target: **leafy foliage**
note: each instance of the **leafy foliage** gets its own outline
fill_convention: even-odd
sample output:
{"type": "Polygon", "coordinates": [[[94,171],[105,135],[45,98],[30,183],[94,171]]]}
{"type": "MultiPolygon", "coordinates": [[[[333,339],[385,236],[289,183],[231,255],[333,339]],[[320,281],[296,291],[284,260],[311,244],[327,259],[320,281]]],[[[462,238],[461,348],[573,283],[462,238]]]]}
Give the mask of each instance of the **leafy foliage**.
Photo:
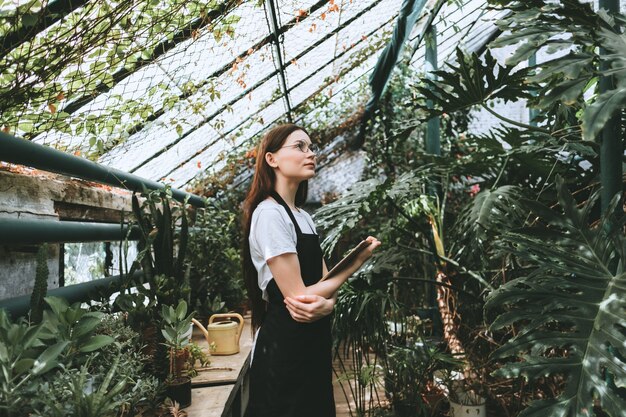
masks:
{"type": "Polygon", "coordinates": [[[554,114],[560,106],[572,106],[583,109],[582,128],[584,140],[593,140],[609,119],[626,106],[626,96],[623,91],[626,71],[622,57],[626,49],[626,39],[616,27],[625,20],[623,15],[609,13],[605,10],[594,11],[591,3],[582,3],[576,0],[563,0],[559,2],[527,1],[507,2],[505,7],[513,11],[497,24],[506,33],[491,44],[492,49],[512,45],[517,47],[516,53],[508,59],[507,64],[516,65],[541,50],[557,56],[532,68],[536,73],[527,80],[541,85],[536,98],[530,101],[537,107],[546,110],[546,114],[554,114]],[[599,78],[615,76],[617,82],[605,92],[588,101],[582,95],[591,87],[597,85],[599,78]],[[561,51],[569,51],[566,55],[561,51]]]}
{"type": "Polygon", "coordinates": [[[199,315],[206,316],[239,308],[244,299],[240,252],[241,231],[239,215],[239,211],[234,207],[235,203],[231,205],[225,203],[213,205],[213,198],[206,208],[197,211],[193,229],[190,235],[186,259],[189,264],[189,282],[193,290],[190,294],[190,305],[199,315]]]}
{"type": "Polygon", "coordinates": [[[143,319],[155,319],[157,314],[154,310],[146,309],[144,305],[144,300],[158,308],[162,305],[172,305],[180,299],[186,299],[189,293],[188,274],[185,261],[189,235],[189,227],[186,206],[178,204],[173,200],[170,186],[162,190],[157,190],[149,192],[143,194],[144,200],[141,205],[136,195],[132,196],[132,202],[134,221],[130,229],[139,232],[138,254],[129,271],[124,285],[126,294],[116,303],[118,307],[136,307],[143,319]],[[138,280],[132,280],[134,274],[141,266],[142,278],[138,280]],[[138,294],[134,295],[129,290],[133,287],[137,287],[138,294]],[[145,282],[149,284],[148,288],[144,287],[145,282]]]}
{"type": "Polygon", "coordinates": [[[496,188],[489,189],[479,192],[460,214],[454,227],[455,233],[453,245],[459,248],[455,256],[469,262],[475,261],[476,257],[486,256],[488,247],[495,236],[523,224],[525,213],[518,201],[522,195],[522,191],[518,186],[506,185],[496,188]]]}
{"type": "Polygon", "coordinates": [[[70,150],[91,151],[93,158],[125,138],[139,124],[180,102],[197,111],[197,104],[183,99],[202,87],[211,90],[209,81],[196,85],[192,82],[181,87],[182,95],[164,83],[153,86],[145,97],[123,97],[116,90],[111,95],[104,110],[107,117],[100,117],[93,112],[76,111],[97,93],[111,90],[116,83],[131,72],[141,69],[181,39],[194,36],[193,28],[206,27],[216,40],[234,36],[233,26],[240,17],[228,14],[238,2],[234,1],[212,1],[208,2],[169,0],[164,2],[144,1],[133,2],[117,1],[91,1],[81,5],[55,11],[46,2],[34,1],[16,7],[12,5],[6,8],[0,21],[0,35],[3,40],[0,47],[0,66],[5,69],[0,80],[0,123],[6,131],[31,138],[40,133],[55,130],[67,134],[81,136],[87,142],[70,150]]]}
{"type": "Polygon", "coordinates": [[[112,363],[103,380],[97,387],[93,386],[94,381],[88,371],[88,365],[83,365],[78,372],[68,372],[65,388],[70,396],[64,398],[48,397],[43,397],[45,415],[52,417],[63,417],[67,416],[78,417],[114,417],[118,415],[122,405],[118,397],[124,390],[129,382],[125,379],[118,379],[114,385],[113,382],[119,367],[120,360],[118,356],[112,363]]]}
{"type": "Polygon", "coordinates": [[[43,325],[46,330],[45,337],[67,345],[67,349],[64,354],[67,363],[72,363],[72,361],[81,359],[80,353],[87,353],[95,351],[114,342],[114,338],[107,335],[96,335],[95,331],[105,313],[95,312],[91,312],[80,307],[80,302],[71,306],[63,299],[56,297],[46,297],[45,300],[51,309],[44,312],[44,316],[43,325]]]}
{"type": "Polygon", "coordinates": [[[187,304],[184,300],[180,300],[176,307],[163,305],[161,311],[161,315],[164,325],[162,331],[165,340],[164,344],[169,348],[170,361],[169,372],[169,379],[174,380],[183,377],[176,371],[181,367],[177,365],[178,357],[178,353],[188,345],[190,340],[188,333],[192,322],[193,312],[187,314],[187,304]]]}
{"type": "Polygon", "coordinates": [[[315,213],[315,220],[317,225],[322,228],[329,231],[324,238],[322,242],[322,246],[328,254],[334,248],[342,234],[351,229],[371,211],[372,201],[380,202],[380,198],[376,198],[383,195],[386,185],[378,180],[373,179],[358,184],[354,186],[337,201],[322,207],[315,213]]]}
{"type": "Polygon", "coordinates": [[[530,273],[506,283],[488,297],[485,310],[498,316],[491,326],[494,331],[514,324],[519,332],[494,354],[496,358],[518,357],[523,360],[507,363],[496,373],[505,377],[523,376],[529,380],[536,380],[547,375],[564,374],[567,378],[563,392],[557,398],[535,401],[521,416],[586,416],[597,401],[610,416],[622,415],[626,402],[606,381],[605,373],[613,374],[617,387],[624,387],[626,363],[624,312],[626,308],[626,274],[624,267],[626,240],[615,220],[607,215],[596,225],[591,226],[589,217],[596,199],[589,199],[580,209],[561,179],[558,190],[561,213],[532,201],[525,202],[546,225],[541,224],[504,235],[502,239],[507,251],[526,263],[530,273]]]}
{"type": "Polygon", "coordinates": [[[154,397],[159,391],[159,384],[156,378],[145,373],[145,358],[139,352],[141,345],[137,334],[122,324],[122,320],[91,313],[58,299],[48,298],[47,303],[52,307],[52,311],[45,311],[43,323],[36,325],[30,324],[23,320],[11,324],[4,311],[0,311],[0,400],[0,414],[6,416],[40,415],[44,416],[61,415],[122,415],[130,411],[138,411],[142,404],[154,403],[154,397]]]}
{"type": "Polygon", "coordinates": [[[0,411],[9,415],[19,407],[21,401],[20,396],[16,394],[29,380],[46,373],[59,366],[59,357],[68,344],[67,340],[46,346],[42,336],[42,325],[31,326],[24,322],[10,323],[5,310],[0,310],[0,400],[0,411]]]}

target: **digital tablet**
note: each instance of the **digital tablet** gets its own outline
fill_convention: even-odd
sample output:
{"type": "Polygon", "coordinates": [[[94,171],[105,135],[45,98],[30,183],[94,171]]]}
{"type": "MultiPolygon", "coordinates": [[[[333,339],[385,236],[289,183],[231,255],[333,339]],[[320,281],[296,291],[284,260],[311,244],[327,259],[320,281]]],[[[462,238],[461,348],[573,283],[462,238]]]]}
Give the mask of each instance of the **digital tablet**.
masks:
{"type": "Polygon", "coordinates": [[[367,247],[372,243],[366,240],[363,240],[331,269],[325,276],[321,278],[320,282],[321,282],[331,277],[351,264],[359,253],[363,251],[367,247]]]}

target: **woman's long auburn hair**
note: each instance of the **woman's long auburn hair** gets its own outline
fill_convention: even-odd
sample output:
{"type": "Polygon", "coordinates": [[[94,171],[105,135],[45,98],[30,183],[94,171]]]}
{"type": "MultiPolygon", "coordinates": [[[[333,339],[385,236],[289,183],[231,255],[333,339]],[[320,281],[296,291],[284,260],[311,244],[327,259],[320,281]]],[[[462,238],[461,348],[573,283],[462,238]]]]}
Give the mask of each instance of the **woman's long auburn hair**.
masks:
{"type": "MultiPolygon", "coordinates": [[[[258,274],[252,262],[249,243],[252,215],[259,203],[269,197],[275,186],[275,173],[272,167],[266,161],[265,156],[267,152],[277,152],[283,145],[290,134],[296,131],[302,131],[309,134],[304,128],[294,124],[282,124],[273,128],[264,135],[257,149],[255,171],[251,186],[243,205],[243,273],[252,312],[252,330],[259,328],[263,322],[266,310],[266,303],[262,298],[262,293],[258,284],[258,274]]],[[[308,189],[308,180],[300,183],[296,194],[295,201],[296,206],[302,205],[306,200],[308,189]]]]}

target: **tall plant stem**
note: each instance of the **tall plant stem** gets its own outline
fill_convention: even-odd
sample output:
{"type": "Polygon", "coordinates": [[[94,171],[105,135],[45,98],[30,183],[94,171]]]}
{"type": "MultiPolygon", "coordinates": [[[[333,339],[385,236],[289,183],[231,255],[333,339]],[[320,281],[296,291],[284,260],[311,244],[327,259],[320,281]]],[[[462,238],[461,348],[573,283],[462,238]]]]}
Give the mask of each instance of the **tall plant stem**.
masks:
{"type": "Polygon", "coordinates": [[[494,290],[493,286],[488,282],[481,276],[475,272],[467,269],[454,260],[444,256],[440,258],[458,268],[462,273],[466,273],[478,281],[484,286],[490,290],[494,290]]]}
{"type": "Polygon", "coordinates": [[[505,122],[513,125],[519,127],[530,130],[546,134],[551,134],[549,130],[526,124],[518,122],[514,120],[505,117],[497,113],[490,108],[484,103],[481,103],[480,106],[496,117],[501,120],[505,122]]]}
{"type": "MultiPolygon", "coordinates": [[[[437,300],[443,326],[443,331],[444,337],[452,355],[463,355],[465,351],[461,342],[458,336],[458,325],[455,319],[456,315],[456,312],[451,305],[450,300],[453,296],[449,289],[442,285],[437,286],[437,300]]],[[[436,281],[442,284],[449,284],[449,278],[442,271],[438,271],[436,275],[436,281]]]]}
{"type": "Polygon", "coordinates": [[[504,170],[506,167],[510,158],[510,154],[507,154],[503,164],[495,181],[493,185],[492,186],[493,189],[495,189],[502,175],[504,170]]]}

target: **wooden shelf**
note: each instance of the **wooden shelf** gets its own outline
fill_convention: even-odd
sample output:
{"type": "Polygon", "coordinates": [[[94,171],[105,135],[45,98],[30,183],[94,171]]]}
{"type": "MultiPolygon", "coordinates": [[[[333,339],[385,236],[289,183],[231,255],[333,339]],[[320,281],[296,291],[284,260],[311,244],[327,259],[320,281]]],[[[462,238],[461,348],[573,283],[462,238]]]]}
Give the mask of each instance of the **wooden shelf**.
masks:
{"type": "MultiPolygon", "coordinates": [[[[223,356],[210,356],[211,363],[209,367],[200,369],[196,377],[192,379],[192,405],[185,409],[189,417],[242,417],[248,402],[248,370],[250,362],[250,354],[252,347],[252,338],[250,318],[246,316],[240,340],[240,352],[236,354],[223,356]]],[[[201,331],[194,326],[193,341],[206,351],[208,351],[208,343],[201,331]]]]}

